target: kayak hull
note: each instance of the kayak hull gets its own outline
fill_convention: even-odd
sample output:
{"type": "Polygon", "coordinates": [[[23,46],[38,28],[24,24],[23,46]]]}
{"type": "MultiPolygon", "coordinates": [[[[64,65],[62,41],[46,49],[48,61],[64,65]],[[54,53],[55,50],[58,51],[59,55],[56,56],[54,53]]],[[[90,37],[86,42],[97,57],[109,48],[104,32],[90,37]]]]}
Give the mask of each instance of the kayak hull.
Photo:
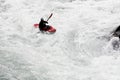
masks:
{"type": "MultiPolygon", "coordinates": [[[[47,29],[42,29],[41,32],[54,33],[56,32],[56,30],[53,26],[49,26],[49,28],[47,29]]],[[[37,28],[39,27],[39,24],[34,24],[34,27],[37,28]]]]}

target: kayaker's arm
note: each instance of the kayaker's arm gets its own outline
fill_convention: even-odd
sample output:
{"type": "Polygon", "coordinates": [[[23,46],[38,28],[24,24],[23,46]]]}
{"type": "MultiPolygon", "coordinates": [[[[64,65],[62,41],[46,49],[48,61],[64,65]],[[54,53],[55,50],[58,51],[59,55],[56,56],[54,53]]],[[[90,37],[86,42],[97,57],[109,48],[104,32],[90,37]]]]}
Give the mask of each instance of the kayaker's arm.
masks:
{"type": "Polygon", "coordinates": [[[47,21],[43,21],[45,23],[49,23],[47,21]]]}

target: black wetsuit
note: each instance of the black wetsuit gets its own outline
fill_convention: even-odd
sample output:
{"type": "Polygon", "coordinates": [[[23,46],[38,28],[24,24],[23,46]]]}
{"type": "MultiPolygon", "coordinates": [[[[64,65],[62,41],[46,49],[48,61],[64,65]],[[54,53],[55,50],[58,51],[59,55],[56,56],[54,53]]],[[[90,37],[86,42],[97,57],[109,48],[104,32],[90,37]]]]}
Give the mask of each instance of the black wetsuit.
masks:
{"type": "Polygon", "coordinates": [[[39,30],[41,31],[48,28],[48,25],[45,25],[49,22],[45,21],[44,21],[43,17],[39,23],[39,30]]]}

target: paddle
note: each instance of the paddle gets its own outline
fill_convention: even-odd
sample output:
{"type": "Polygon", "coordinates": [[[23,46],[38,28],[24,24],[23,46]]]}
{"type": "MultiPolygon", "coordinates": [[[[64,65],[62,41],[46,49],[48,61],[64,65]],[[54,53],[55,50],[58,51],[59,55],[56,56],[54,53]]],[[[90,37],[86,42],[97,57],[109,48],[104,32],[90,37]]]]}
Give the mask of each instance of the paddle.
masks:
{"type": "Polygon", "coordinates": [[[53,13],[51,13],[47,20],[47,21],[52,17],[53,13]]]}

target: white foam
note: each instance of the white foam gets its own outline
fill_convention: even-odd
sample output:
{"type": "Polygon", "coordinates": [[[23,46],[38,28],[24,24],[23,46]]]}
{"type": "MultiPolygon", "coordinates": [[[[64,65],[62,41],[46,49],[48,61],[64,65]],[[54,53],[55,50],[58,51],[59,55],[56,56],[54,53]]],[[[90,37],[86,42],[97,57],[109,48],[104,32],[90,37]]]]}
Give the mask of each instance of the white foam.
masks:
{"type": "Polygon", "coordinates": [[[0,79],[19,80],[57,80],[120,80],[119,73],[120,73],[119,68],[120,66],[119,51],[114,50],[110,48],[113,41],[118,41],[118,38],[114,38],[110,41],[106,41],[106,39],[100,38],[114,29],[119,23],[119,14],[120,10],[119,6],[120,0],[59,0],[61,1],[55,0],[3,0],[6,2],[2,3],[0,2],[3,6],[2,8],[6,10],[0,13],[0,51],[0,71],[2,71],[0,79]],[[34,28],[33,25],[34,23],[38,23],[41,17],[47,18],[52,11],[54,16],[49,20],[49,24],[53,26],[57,29],[56,33],[52,35],[40,34],[36,33],[40,30],[34,28]],[[7,4],[10,8],[5,8],[7,4]]]}

